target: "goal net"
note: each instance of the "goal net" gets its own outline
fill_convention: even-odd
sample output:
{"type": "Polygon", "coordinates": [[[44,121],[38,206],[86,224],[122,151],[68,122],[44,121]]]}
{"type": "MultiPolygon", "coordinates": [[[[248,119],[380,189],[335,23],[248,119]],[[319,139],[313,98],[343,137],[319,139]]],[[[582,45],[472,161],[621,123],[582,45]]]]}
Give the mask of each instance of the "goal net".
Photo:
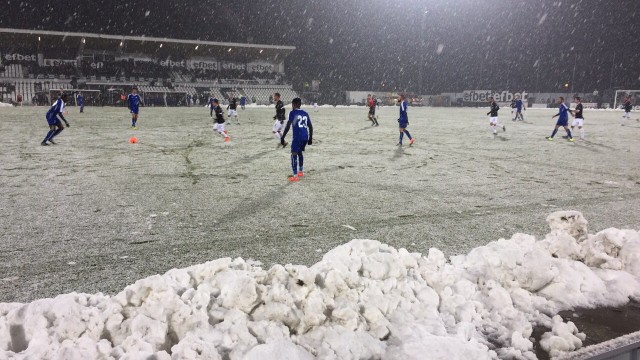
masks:
{"type": "Polygon", "coordinates": [[[614,109],[622,109],[623,103],[624,103],[624,99],[627,95],[631,95],[631,103],[634,110],[640,110],[640,90],[616,90],[615,95],[614,105],[614,109]]]}

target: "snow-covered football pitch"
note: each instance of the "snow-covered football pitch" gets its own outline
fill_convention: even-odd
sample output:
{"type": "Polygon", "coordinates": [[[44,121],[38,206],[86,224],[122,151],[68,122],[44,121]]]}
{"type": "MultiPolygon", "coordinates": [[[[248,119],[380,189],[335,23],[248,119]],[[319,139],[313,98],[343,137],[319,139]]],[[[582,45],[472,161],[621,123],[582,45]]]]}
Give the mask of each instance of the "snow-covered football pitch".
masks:
{"type": "Polygon", "coordinates": [[[227,125],[232,141],[226,144],[212,132],[212,121],[206,108],[141,108],[138,131],[131,130],[127,109],[88,107],[82,115],[73,107],[68,107],[70,127],[57,138],[58,145],[45,147],[39,145],[47,130],[43,107],[1,108],[0,113],[1,154],[0,158],[0,302],[23,302],[73,291],[114,294],[140,278],[222,257],[256,258],[268,267],[273,263],[314,264],[328,250],[356,238],[375,239],[394,247],[424,253],[434,246],[448,255],[464,254],[488,242],[520,232],[541,236],[548,232],[545,216],[556,210],[580,210],[590,222],[589,230],[593,233],[609,227],[640,229],[640,123],[633,118],[624,128],[620,126],[621,111],[585,111],[586,141],[566,142],[563,129],[552,143],[543,139],[553,130],[555,109],[526,110],[524,122],[512,122],[509,109],[501,109],[500,120],[507,128],[495,138],[490,132],[485,108],[409,108],[410,130],[417,143],[398,149],[397,106],[378,109],[381,127],[371,128],[364,107],[323,107],[316,113],[308,108],[315,130],[314,143],[305,153],[305,178],[298,183],[289,183],[290,165],[288,148],[278,148],[271,132],[273,108],[255,107],[240,111],[241,125],[227,125]],[[138,136],[139,144],[129,144],[130,136],[138,136]]]}

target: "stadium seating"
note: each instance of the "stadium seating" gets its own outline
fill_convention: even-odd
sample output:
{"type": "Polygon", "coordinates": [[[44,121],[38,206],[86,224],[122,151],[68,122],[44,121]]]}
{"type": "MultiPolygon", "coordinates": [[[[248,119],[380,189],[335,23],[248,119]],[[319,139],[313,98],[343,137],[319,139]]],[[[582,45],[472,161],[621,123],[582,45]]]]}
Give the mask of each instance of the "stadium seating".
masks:
{"type": "Polygon", "coordinates": [[[23,78],[24,76],[23,65],[19,64],[6,64],[4,67],[4,71],[0,72],[0,77],[5,78],[23,78]]]}
{"type": "Polygon", "coordinates": [[[210,88],[210,96],[211,96],[222,101],[224,98],[223,94],[222,94],[218,88],[210,88]]]}
{"type": "Polygon", "coordinates": [[[23,98],[23,104],[28,105],[48,105],[49,101],[50,101],[48,97],[51,90],[59,90],[72,89],[72,87],[69,83],[59,82],[43,82],[31,79],[26,79],[10,83],[14,88],[9,92],[9,97],[12,101],[16,100],[18,94],[21,94],[23,98]]]}
{"type": "Polygon", "coordinates": [[[289,102],[297,95],[289,85],[285,85],[282,75],[275,73],[249,73],[239,70],[198,70],[182,68],[168,68],[156,62],[127,60],[99,60],[100,66],[95,66],[93,62],[84,61],[77,67],[73,64],[62,64],[55,66],[40,66],[34,62],[20,63],[4,61],[0,69],[0,77],[8,80],[7,84],[12,85],[15,90],[10,92],[6,89],[1,96],[15,100],[18,93],[22,95],[24,104],[38,103],[42,105],[50,102],[50,90],[69,89],[77,88],[100,91],[105,94],[115,88],[121,91],[128,91],[132,85],[137,85],[141,93],[146,93],[149,99],[148,103],[158,106],[185,105],[187,94],[194,100],[194,104],[205,104],[210,95],[224,102],[231,98],[246,97],[248,103],[271,104],[273,92],[281,92],[283,101],[289,102]]]}
{"type": "Polygon", "coordinates": [[[280,85],[264,86],[255,86],[247,85],[242,88],[244,91],[247,98],[252,102],[259,104],[269,104],[272,97],[275,92],[279,92],[281,94],[281,98],[283,102],[287,103],[292,101],[292,99],[298,96],[296,92],[292,90],[289,86],[280,85]]]}

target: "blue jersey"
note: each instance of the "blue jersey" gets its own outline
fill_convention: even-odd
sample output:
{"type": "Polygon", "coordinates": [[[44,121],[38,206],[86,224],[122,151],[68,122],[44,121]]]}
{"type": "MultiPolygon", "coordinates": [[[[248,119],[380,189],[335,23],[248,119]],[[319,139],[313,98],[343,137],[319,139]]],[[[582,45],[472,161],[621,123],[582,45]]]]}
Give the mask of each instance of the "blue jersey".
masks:
{"type": "Polygon", "coordinates": [[[293,141],[307,141],[312,135],[313,129],[311,121],[307,112],[300,109],[296,109],[291,111],[289,115],[289,119],[283,134],[283,139],[291,126],[293,129],[293,141]]]}
{"type": "Polygon", "coordinates": [[[130,109],[137,109],[139,106],[141,102],[141,100],[139,94],[129,94],[127,99],[128,101],[128,105],[130,109]]]}
{"type": "Polygon", "coordinates": [[[518,112],[522,110],[523,104],[522,100],[518,99],[517,101],[516,99],[516,108],[518,112]]]}
{"type": "Polygon", "coordinates": [[[55,118],[64,111],[64,103],[62,99],[58,98],[55,103],[51,106],[46,115],[46,119],[51,119],[55,118]]]}
{"type": "Polygon", "coordinates": [[[243,97],[241,99],[241,106],[244,106],[246,103],[246,99],[247,98],[243,97]]]}
{"type": "Polygon", "coordinates": [[[407,102],[403,100],[400,104],[400,117],[399,119],[401,123],[408,122],[407,107],[407,102]]]}
{"type": "Polygon", "coordinates": [[[213,109],[214,107],[213,102],[214,104],[214,99],[215,98],[211,97],[210,96],[209,101],[208,103],[210,108],[213,109]]]}
{"type": "Polygon", "coordinates": [[[561,103],[559,107],[559,114],[558,112],[559,117],[559,121],[568,120],[568,116],[569,108],[563,103],[561,103]]]}
{"type": "Polygon", "coordinates": [[[85,101],[84,97],[82,95],[78,95],[77,98],[77,102],[79,106],[80,106],[84,105],[85,101]]]}

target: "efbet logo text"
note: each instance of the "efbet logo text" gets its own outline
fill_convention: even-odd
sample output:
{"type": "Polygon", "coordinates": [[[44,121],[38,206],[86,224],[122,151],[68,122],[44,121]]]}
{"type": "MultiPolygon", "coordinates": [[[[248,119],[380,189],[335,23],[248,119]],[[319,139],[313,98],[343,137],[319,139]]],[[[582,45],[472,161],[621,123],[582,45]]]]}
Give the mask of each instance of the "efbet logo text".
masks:
{"type": "Polygon", "coordinates": [[[463,102],[488,102],[490,96],[493,96],[496,102],[509,102],[513,100],[518,96],[524,101],[527,97],[528,93],[525,91],[514,93],[508,91],[496,92],[489,90],[465,90],[463,93],[463,102]]]}

